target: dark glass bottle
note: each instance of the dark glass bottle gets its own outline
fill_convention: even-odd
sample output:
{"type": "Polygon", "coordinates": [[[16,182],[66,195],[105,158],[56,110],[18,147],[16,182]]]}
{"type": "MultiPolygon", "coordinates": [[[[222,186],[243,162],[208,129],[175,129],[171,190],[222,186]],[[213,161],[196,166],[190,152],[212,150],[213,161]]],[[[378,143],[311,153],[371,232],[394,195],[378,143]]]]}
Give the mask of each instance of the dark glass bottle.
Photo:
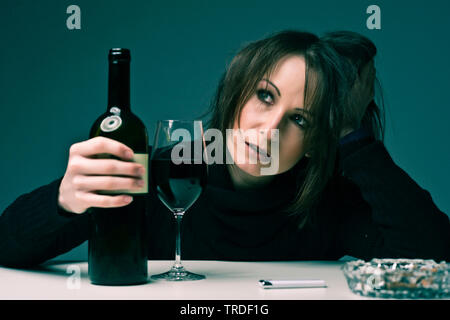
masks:
{"type": "MultiPolygon", "coordinates": [[[[127,285],[143,283],[147,282],[147,252],[146,219],[148,184],[148,136],[144,123],[130,110],[130,53],[129,49],[114,48],[109,51],[108,104],[107,111],[97,119],[91,129],[90,138],[101,136],[116,140],[130,147],[134,152],[135,156],[133,160],[144,165],[146,169],[145,184],[140,190],[103,191],[98,193],[105,194],[129,194],[133,196],[133,201],[125,207],[113,208],[90,208],[90,214],[91,218],[89,244],[89,276],[92,283],[102,285],[127,285]]],[[[115,158],[110,155],[105,154],[96,156],[100,158],[115,158]]]]}

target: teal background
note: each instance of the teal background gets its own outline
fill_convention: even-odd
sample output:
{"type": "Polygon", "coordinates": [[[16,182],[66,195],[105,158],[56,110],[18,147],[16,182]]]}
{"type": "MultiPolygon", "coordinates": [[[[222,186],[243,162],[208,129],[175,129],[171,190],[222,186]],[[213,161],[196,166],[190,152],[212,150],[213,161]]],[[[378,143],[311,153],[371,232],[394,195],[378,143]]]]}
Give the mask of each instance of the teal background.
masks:
{"type": "MultiPolygon", "coordinates": [[[[70,144],[87,139],[91,123],[106,109],[107,85],[107,51],[113,47],[127,47],[132,51],[131,97],[133,110],[146,124],[152,141],[156,120],[166,118],[195,118],[206,110],[220,75],[235,53],[246,43],[284,29],[303,29],[320,35],[324,32],[342,29],[360,32],[373,40],[380,51],[375,64],[384,90],[387,113],[386,145],[394,160],[424,188],[430,191],[437,206],[448,214],[450,210],[450,199],[448,190],[450,154],[448,139],[450,135],[449,59],[450,55],[449,20],[450,2],[433,0],[421,1],[404,1],[326,0],[306,1],[298,0],[158,1],[79,0],[63,1],[1,0],[0,5],[0,103],[1,110],[0,213],[20,195],[64,175],[70,144]],[[381,9],[381,30],[367,30],[366,25],[366,7],[376,3],[381,9]],[[81,9],[81,30],[68,30],[66,26],[66,7],[76,3],[81,9]]],[[[86,243],[63,256],[65,258],[86,258],[86,243]]]]}

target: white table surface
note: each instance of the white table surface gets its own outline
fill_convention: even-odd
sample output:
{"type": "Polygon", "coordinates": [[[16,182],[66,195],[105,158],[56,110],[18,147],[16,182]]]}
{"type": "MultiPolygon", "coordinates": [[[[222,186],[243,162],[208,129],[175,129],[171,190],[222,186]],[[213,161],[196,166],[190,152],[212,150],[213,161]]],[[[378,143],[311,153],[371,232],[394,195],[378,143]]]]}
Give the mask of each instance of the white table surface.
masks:
{"type": "MultiPolygon", "coordinates": [[[[146,284],[133,286],[100,286],[91,284],[88,277],[88,267],[86,262],[53,262],[37,269],[31,270],[12,269],[0,267],[0,299],[55,299],[59,300],[74,299],[134,299],[179,300],[264,300],[341,299],[366,299],[351,292],[340,268],[344,262],[235,262],[213,261],[184,261],[183,263],[189,271],[206,275],[206,279],[197,281],[176,282],[160,281],[150,281],[146,284]],[[261,289],[257,281],[261,279],[292,279],[323,279],[328,283],[328,288],[274,289],[261,289]],[[72,269],[81,271],[78,283],[71,271],[67,272],[70,265],[72,269]]],[[[172,266],[173,261],[148,261],[150,275],[166,271],[172,266]]]]}

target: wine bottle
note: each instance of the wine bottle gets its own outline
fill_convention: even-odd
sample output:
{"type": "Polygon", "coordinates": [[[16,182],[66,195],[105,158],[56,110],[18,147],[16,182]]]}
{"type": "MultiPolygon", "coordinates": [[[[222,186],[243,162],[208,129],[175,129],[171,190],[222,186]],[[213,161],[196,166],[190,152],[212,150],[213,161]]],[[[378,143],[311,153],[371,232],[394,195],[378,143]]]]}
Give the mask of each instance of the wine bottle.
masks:
{"type": "MultiPolygon", "coordinates": [[[[97,191],[101,194],[130,194],[134,200],[127,206],[115,208],[90,208],[90,231],[88,251],[88,266],[90,279],[93,284],[104,285],[127,285],[145,283],[148,277],[147,264],[147,250],[146,219],[148,184],[148,136],[146,128],[142,121],[130,111],[130,64],[131,58],[129,49],[114,48],[109,51],[108,99],[107,110],[94,123],[90,132],[90,138],[101,136],[116,140],[130,147],[134,152],[134,161],[143,165],[146,169],[144,186],[138,190],[97,191]]],[[[114,156],[106,154],[96,155],[97,158],[115,158],[114,156]]]]}

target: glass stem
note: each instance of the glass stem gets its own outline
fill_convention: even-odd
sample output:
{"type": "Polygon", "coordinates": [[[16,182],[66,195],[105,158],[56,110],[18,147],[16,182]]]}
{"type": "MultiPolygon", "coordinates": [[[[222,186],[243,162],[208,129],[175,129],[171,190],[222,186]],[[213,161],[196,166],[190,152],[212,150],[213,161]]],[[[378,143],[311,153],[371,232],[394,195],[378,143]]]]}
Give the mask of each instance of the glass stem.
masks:
{"type": "Polygon", "coordinates": [[[184,214],[184,210],[183,212],[178,212],[175,214],[176,224],[176,243],[175,262],[174,267],[177,268],[182,268],[181,259],[181,222],[184,214]]]}

